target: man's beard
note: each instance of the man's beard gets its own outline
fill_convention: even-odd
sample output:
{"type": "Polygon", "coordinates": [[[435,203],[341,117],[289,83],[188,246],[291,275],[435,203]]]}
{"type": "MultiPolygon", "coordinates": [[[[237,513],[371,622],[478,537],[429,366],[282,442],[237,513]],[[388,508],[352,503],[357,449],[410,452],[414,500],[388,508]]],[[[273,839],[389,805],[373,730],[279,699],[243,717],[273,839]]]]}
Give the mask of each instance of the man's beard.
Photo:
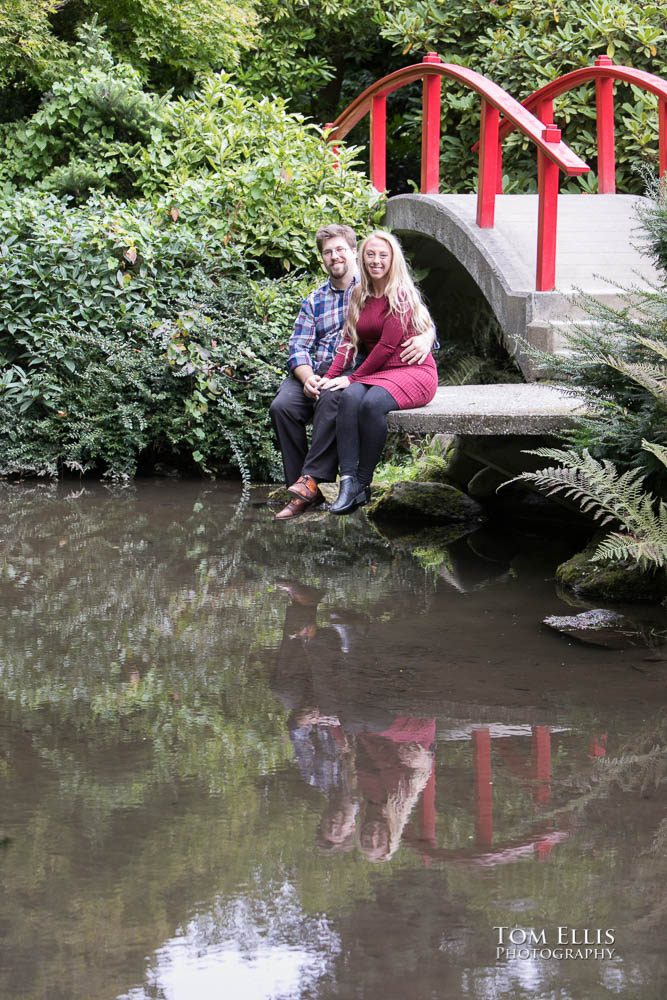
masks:
{"type": "Polygon", "coordinates": [[[330,275],[336,278],[340,278],[345,276],[348,272],[349,266],[346,262],[342,264],[332,265],[329,271],[330,275]]]}

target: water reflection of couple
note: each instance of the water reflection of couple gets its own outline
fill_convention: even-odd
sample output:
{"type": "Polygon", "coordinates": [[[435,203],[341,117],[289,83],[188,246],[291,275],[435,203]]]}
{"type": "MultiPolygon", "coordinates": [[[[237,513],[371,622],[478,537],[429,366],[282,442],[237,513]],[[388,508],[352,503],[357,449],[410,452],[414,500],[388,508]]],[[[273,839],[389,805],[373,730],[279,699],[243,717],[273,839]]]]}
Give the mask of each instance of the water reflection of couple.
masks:
{"type": "Polygon", "coordinates": [[[404,828],[431,774],[433,759],[431,749],[435,735],[435,720],[397,717],[383,733],[361,732],[356,735],[345,733],[338,717],[322,716],[317,709],[294,712],[288,724],[296,761],[304,780],[324,793],[328,798],[318,828],[318,845],[324,850],[345,851],[356,845],[369,861],[388,861],[398,848],[404,828]]]}
{"type": "Polygon", "coordinates": [[[303,780],[327,797],[318,830],[318,846],[329,851],[346,851],[356,846],[371,861],[387,861],[396,851],[409,818],[432,773],[435,720],[396,716],[388,725],[347,722],[344,718],[346,676],[343,666],[352,653],[359,654],[366,622],[362,619],[334,613],[323,627],[317,625],[316,614],[322,591],[284,581],[279,584],[292,598],[286,612],[284,632],[274,671],[274,690],[289,710],[288,728],[297,764],[303,780]]]}

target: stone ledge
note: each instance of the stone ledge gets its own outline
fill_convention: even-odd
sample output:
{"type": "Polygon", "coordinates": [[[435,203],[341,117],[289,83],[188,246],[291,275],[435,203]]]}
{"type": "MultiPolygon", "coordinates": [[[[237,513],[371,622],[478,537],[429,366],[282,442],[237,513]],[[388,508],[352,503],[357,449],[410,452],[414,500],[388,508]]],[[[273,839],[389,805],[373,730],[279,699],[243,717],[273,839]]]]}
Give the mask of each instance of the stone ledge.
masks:
{"type": "Polygon", "coordinates": [[[389,430],[400,430],[415,434],[450,433],[465,435],[493,435],[508,434],[539,435],[556,433],[571,426],[575,417],[584,413],[584,408],[579,397],[552,386],[532,383],[528,384],[514,384],[443,386],[439,388],[433,401],[425,407],[391,412],[388,418],[389,430]]]}

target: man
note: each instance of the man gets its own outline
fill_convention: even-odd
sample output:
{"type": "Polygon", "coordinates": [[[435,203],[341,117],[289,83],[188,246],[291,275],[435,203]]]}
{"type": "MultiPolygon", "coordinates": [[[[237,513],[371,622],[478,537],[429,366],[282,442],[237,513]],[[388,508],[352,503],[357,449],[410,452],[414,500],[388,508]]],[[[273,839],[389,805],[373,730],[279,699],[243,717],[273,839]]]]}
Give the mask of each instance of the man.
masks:
{"type": "MultiPolygon", "coordinates": [[[[340,340],[352,290],[357,281],[356,258],[356,234],[350,226],[330,225],[316,232],[316,244],[329,279],[303,301],[289,343],[289,373],[270,407],[270,415],[282,456],[286,484],[293,495],[291,500],[275,517],[280,520],[292,519],[324,501],[318,483],[335,481],[338,464],[335,431],[335,412],[341,396],[341,392],[325,392],[320,395],[319,384],[331,365],[340,340]],[[313,420],[312,442],[309,450],[306,427],[313,420]]],[[[406,364],[421,363],[428,355],[433,345],[433,336],[427,334],[406,340],[401,358],[406,364]]]]}

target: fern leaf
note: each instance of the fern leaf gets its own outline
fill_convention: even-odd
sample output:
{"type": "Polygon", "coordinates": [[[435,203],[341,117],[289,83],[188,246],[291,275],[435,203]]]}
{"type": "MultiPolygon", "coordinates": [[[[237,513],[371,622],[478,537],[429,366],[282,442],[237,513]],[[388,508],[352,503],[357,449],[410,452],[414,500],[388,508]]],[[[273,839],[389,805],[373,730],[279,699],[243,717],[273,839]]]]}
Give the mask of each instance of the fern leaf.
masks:
{"type": "Polygon", "coordinates": [[[657,399],[660,404],[667,407],[667,368],[645,363],[631,363],[608,355],[600,358],[605,364],[626,376],[646,390],[657,399]]]}
{"type": "Polygon", "coordinates": [[[654,339],[639,335],[635,335],[630,339],[649,350],[652,351],[667,361],[667,343],[662,342],[654,339]]]}
{"type": "Polygon", "coordinates": [[[643,490],[644,475],[639,469],[632,469],[620,474],[612,462],[605,459],[598,461],[585,450],[580,453],[573,450],[541,448],[532,453],[561,462],[561,467],[551,467],[533,472],[525,472],[510,481],[530,482],[545,495],[562,494],[578,503],[582,510],[604,524],[614,521],[620,524],[623,532],[614,532],[606,538],[596,552],[596,558],[605,559],[630,560],[643,567],[667,565],[667,506],[643,490]]]}
{"type": "Polygon", "coordinates": [[[470,357],[465,357],[458,361],[455,365],[446,375],[443,384],[452,385],[463,385],[470,384],[479,376],[483,363],[481,359],[470,357]]]}
{"type": "Polygon", "coordinates": [[[642,439],[642,449],[654,454],[667,468],[667,447],[662,446],[642,439]]]}
{"type": "Polygon", "coordinates": [[[617,532],[613,532],[601,542],[593,556],[593,561],[607,561],[630,562],[637,564],[640,568],[647,569],[651,567],[664,568],[667,564],[667,533],[662,537],[640,537],[636,535],[617,532]]]}

